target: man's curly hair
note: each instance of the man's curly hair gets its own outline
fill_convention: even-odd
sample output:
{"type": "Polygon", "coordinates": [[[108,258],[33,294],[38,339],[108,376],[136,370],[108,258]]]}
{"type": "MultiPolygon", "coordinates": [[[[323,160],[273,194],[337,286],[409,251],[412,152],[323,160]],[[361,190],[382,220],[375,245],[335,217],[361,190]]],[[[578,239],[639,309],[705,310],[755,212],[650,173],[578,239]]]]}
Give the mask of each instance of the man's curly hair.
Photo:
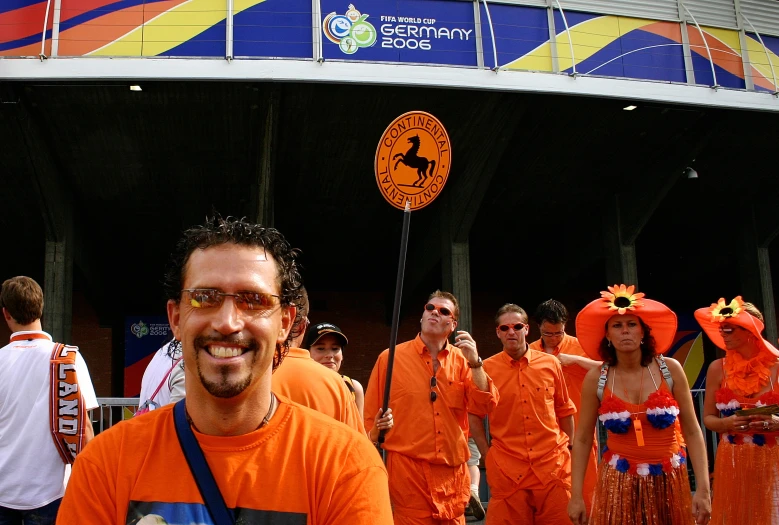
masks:
{"type": "MultiPolygon", "coordinates": [[[[204,224],[187,229],[176,244],[166,269],[163,286],[167,298],[179,304],[187,264],[192,253],[196,250],[204,250],[211,247],[227,244],[261,248],[275,260],[277,269],[277,281],[280,292],[280,301],[283,306],[296,306],[297,313],[292,325],[297,327],[303,314],[303,304],[302,279],[297,262],[299,251],[291,247],[282,234],[277,230],[232,217],[223,218],[217,214],[207,218],[204,224]]],[[[277,345],[273,363],[273,371],[278,367],[289,348],[289,339],[281,345],[277,345]]]]}

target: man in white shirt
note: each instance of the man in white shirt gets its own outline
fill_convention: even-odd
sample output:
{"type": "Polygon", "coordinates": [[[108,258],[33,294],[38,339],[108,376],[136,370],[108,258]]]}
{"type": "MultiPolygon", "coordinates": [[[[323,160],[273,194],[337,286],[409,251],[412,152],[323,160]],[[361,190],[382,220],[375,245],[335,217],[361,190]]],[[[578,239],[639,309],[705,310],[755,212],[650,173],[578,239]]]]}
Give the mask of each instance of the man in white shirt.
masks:
{"type": "Polygon", "coordinates": [[[182,359],[181,342],[174,339],[164,345],[157,351],[144,372],[139,400],[139,410],[152,410],[168,404],[175,403],[185,397],[185,385],[184,364],[182,359]]]}
{"type": "MultiPolygon", "coordinates": [[[[43,293],[38,283],[28,277],[20,276],[5,280],[0,291],[0,304],[4,318],[12,332],[10,343],[0,350],[0,523],[29,524],[53,524],[64,492],[65,464],[62,454],[76,453],[78,447],[62,444],[59,450],[52,436],[50,412],[52,355],[56,345],[49,334],[42,331],[43,293]]],[[[75,354],[75,368],[71,365],[62,365],[59,379],[65,378],[64,371],[76,371],[77,386],[63,381],[57,382],[59,395],[80,392],[84,416],[98,405],[87,367],[76,347],[64,346],[57,356],[75,354]]],[[[84,443],[93,437],[93,430],[88,415],[84,422],[84,443]]],[[[67,420],[57,420],[60,425],[67,420]]]]}

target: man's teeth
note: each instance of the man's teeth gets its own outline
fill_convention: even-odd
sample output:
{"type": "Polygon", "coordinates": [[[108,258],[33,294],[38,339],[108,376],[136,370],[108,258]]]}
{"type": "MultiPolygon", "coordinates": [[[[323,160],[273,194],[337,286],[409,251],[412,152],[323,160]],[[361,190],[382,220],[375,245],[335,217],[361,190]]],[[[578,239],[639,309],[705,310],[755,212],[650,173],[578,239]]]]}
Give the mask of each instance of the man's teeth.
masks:
{"type": "Polygon", "coordinates": [[[209,352],[213,357],[218,358],[223,358],[236,357],[242,355],[242,349],[238,348],[230,347],[217,347],[211,346],[209,348],[209,352]]]}

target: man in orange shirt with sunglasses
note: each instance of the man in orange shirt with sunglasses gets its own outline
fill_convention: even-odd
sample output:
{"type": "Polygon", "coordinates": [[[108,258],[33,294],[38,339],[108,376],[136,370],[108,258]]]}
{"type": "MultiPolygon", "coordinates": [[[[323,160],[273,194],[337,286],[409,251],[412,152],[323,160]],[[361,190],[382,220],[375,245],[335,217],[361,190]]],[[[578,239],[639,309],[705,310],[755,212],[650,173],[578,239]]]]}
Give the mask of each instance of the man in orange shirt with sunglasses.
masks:
{"type": "MultiPolygon", "coordinates": [[[[482,366],[475,341],[468,332],[456,330],[459,311],[457,300],[451,293],[438,291],[430,295],[421,318],[421,331],[414,340],[396,345],[389,403],[396,417],[394,428],[387,433],[383,447],[387,452],[390,496],[393,506],[395,525],[452,525],[465,523],[464,512],[470,497],[470,481],[466,463],[470,455],[467,443],[468,412],[490,413],[498,403],[498,392],[482,366]],[[454,346],[448,342],[448,337],[457,331],[454,346]]],[[[366,428],[373,428],[373,419],[382,405],[388,361],[388,349],[379,356],[370,378],[365,397],[366,428]]]]}
{"type": "Polygon", "coordinates": [[[484,367],[493,379],[502,396],[497,408],[488,416],[492,441],[488,446],[483,425],[473,425],[471,432],[482,454],[486,456],[487,479],[491,493],[486,519],[486,525],[507,525],[526,523],[555,525],[568,523],[567,510],[571,486],[571,467],[570,444],[574,434],[574,414],[576,409],[568,394],[560,363],[555,357],[529,348],[525,339],[528,332],[528,317],[525,311],[515,304],[506,304],[499,309],[495,317],[496,333],[503,345],[504,351],[484,361],[484,367]]]}

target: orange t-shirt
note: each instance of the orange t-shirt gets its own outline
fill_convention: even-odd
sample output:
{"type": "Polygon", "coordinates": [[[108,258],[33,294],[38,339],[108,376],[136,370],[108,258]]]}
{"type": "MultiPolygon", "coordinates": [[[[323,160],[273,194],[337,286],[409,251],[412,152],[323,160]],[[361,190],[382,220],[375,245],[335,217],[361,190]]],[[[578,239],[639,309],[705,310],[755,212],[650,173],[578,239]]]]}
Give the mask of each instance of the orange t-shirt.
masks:
{"type": "MultiPolygon", "coordinates": [[[[488,377],[488,391],[480,391],[473,381],[472,372],[460,350],[449,343],[438,355],[440,365],[436,377],[437,387],[431,388],[433,365],[431,355],[418,334],[415,339],[396,346],[389,404],[395,419],[394,428],[385,435],[384,449],[431,463],[458,466],[467,461],[470,456],[465,433],[468,429],[468,412],[485,414],[491,412],[498,402],[498,391],[488,377]],[[433,389],[437,395],[436,401],[431,401],[430,394],[433,389]]],[[[365,428],[372,428],[384,395],[388,353],[386,349],[380,355],[373,369],[365,395],[365,428]]]]}
{"type": "Polygon", "coordinates": [[[352,394],[339,374],[325,367],[311,359],[309,351],[297,348],[290,348],[287,355],[272,376],[272,391],[344,423],[361,433],[365,433],[362,420],[360,416],[352,394]]]}
{"type": "MultiPolygon", "coordinates": [[[[250,524],[281,523],[292,525],[393,524],[386,471],[376,450],[364,436],[324,415],[279,396],[279,407],[267,426],[248,434],[228,437],[205,435],[193,430],[228,507],[234,510],[237,522],[250,524]]],[[[143,416],[122,422],[96,437],[78,456],[57,519],[58,525],[133,523],[147,515],[161,516],[163,523],[212,523],[177,438],[172,404],[143,416]]]]}
{"type": "Polygon", "coordinates": [[[569,440],[559,427],[557,419],[575,414],[576,408],[569,396],[559,361],[554,357],[533,349],[529,350],[516,362],[504,351],[484,361],[484,366],[500,392],[500,400],[496,409],[488,416],[492,443],[489,454],[504,474],[517,482],[520,488],[530,489],[543,488],[553,479],[561,480],[570,488],[570,454],[567,448],[569,440]]]}

